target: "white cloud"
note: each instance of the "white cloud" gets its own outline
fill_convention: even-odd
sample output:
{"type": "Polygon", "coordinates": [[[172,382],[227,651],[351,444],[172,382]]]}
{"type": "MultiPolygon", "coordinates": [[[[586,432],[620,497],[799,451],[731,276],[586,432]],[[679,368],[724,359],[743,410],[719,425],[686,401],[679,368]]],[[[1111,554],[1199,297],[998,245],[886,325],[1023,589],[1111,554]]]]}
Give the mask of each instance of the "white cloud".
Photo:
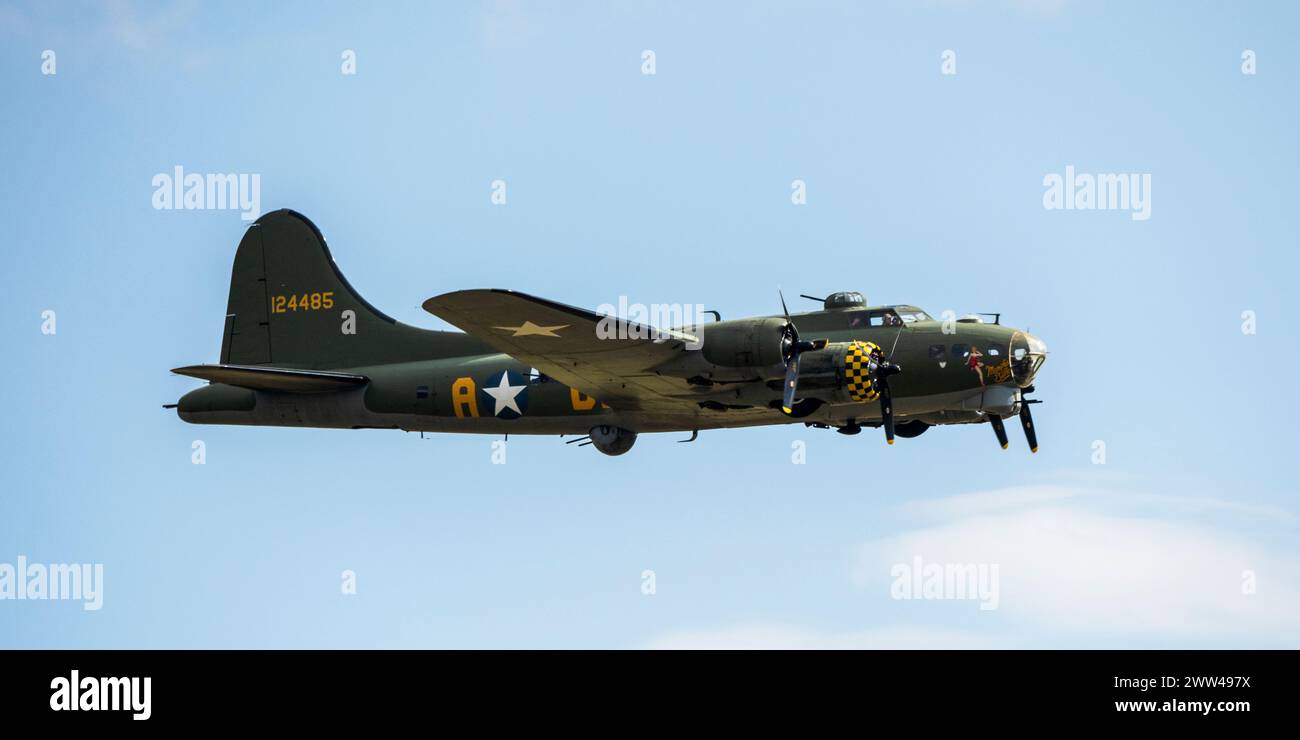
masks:
{"type": "Polygon", "coordinates": [[[531,12],[521,0],[494,0],[484,18],[483,34],[486,47],[492,50],[515,49],[526,47],[543,35],[544,29],[543,17],[531,12]]]}
{"type": "Polygon", "coordinates": [[[948,519],[860,546],[852,573],[856,585],[888,595],[891,565],[919,556],[927,562],[996,564],[1000,572],[1000,620],[1004,628],[1029,629],[1067,639],[1135,637],[1229,646],[1249,639],[1294,646],[1299,638],[1293,628],[1300,619],[1300,562],[1291,551],[1266,546],[1261,540],[1208,521],[1188,519],[1187,514],[1222,511],[1254,516],[1257,528],[1279,522],[1268,511],[1205,497],[1131,496],[1045,487],[1029,487],[951,497],[909,506],[910,510],[948,519]],[[1255,594],[1242,593],[1247,571],[1255,573],[1255,594]]]}
{"type": "Polygon", "coordinates": [[[198,8],[196,0],[181,0],[161,5],[150,5],[148,13],[140,13],[135,3],[128,0],[113,0],[105,6],[107,28],[112,37],[123,46],[134,51],[147,51],[170,45],[168,39],[181,29],[191,24],[198,8]]]}
{"type": "Polygon", "coordinates": [[[32,39],[59,52],[73,47],[90,57],[125,49],[145,62],[167,64],[177,61],[186,68],[202,67],[210,62],[209,52],[200,47],[204,41],[197,25],[200,7],[197,0],[173,0],[143,4],[130,0],[111,0],[100,4],[31,4],[27,7],[5,4],[0,6],[0,34],[17,34],[32,39]]]}
{"type": "Polygon", "coordinates": [[[781,625],[753,624],[710,631],[682,631],[654,640],[648,647],[652,649],[770,649],[775,650],[798,649],[943,649],[1008,647],[999,640],[963,631],[902,626],[843,633],[813,630],[781,625]]]}
{"type": "Polygon", "coordinates": [[[979,492],[910,502],[901,507],[903,511],[927,518],[948,518],[1021,508],[1031,505],[1056,502],[1088,494],[1086,489],[1061,486],[1044,485],[979,492]]]}
{"type": "Polygon", "coordinates": [[[957,9],[986,12],[991,10],[1005,12],[1009,10],[1035,16],[1048,17],[1056,17],[1064,14],[1070,4],[1069,0],[1002,0],[1002,2],[992,3],[982,0],[918,0],[916,4],[927,9],[953,10],[957,9]]]}
{"type": "Polygon", "coordinates": [[[1300,647],[1300,561],[1293,546],[1297,518],[1291,512],[1205,496],[1174,496],[1089,489],[1073,485],[1029,485],[915,502],[899,507],[902,515],[919,518],[920,525],[855,547],[850,582],[863,591],[874,625],[839,631],[757,623],[673,632],[649,643],[654,648],[859,649],[890,648],[1089,647],[1300,647]],[[926,563],[997,564],[1000,590],[997,611],[980,611],[978,601],[926,600],[896,601],[890,598],[891,568],[919,557],[926,563]],[[1248,571],[1253,573],[1254,594],[1244,593],[1248,571]]]}

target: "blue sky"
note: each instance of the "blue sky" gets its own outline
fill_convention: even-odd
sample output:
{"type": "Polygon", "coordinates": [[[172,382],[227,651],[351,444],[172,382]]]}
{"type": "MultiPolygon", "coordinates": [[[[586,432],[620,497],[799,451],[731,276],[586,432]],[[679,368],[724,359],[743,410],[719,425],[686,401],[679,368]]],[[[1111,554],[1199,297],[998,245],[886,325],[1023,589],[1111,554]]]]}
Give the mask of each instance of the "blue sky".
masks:
{"type": "Polygon", "coordinates": [[[1296,280],[1298,12],[1291,3],[935,2],[874,3],[0,3],[0,162],[6,228],[0,328],[9,373],[0,485],[0,559],[104,564],[104,608],[90,613],[69,602],[0,601],[0,647],[582,647],[727,646],[1297,647],[1300,598],[1294,420],[1285,404],[1298,358],[1288,299],[1296,280]],[[169,368],[217,360],[231,261],[246,224],[236,211],[153,210],[151,178],[180,164],[188,171],[259,173],[262,211],[291,206],[319,224],[349,281],[372,303],[408,324],[440,326],[419,307],[428,296],[465,287],[510,287],[588,308],[618,302],[704,304],[728,317],[776,312],[778,295],[860,289],[872,303],[911,302],[932,312],[992,311],[1046,339],[1052,353],[1038,381],[1040,453],[1030,457],[1016,429],[1005,453],[985,426],[939,428],[888,449],[875,433],[851,437],[796,426],[706,433],[688,447],[671,435],[644,435],[630,454],[612,459],[547,437],[510,439],[507,465],[491,465],[491,437],[189,426],[159,407],[197,385],[169,368]],[[891,599],[890,568],[914,559],[1000,566],[1000,607],[983,612],[974,602],[891,599]],[[1043,178],[1070,165],[1082,172],[1151,174],[1152,215],[1043,209],[1043,178]],[[492,206],[490,183],[507,181],[508,204],[492,206]],[[807,205],[790,203],[792,180],[807,183],[807,205]],[[341,571],[356,572],[357,594],[340,594],[341,571]],[[956,52],[957,75],[940,74],[943,51],[956,52]],[[357,74],[340,74],[345,49],[356,51],[357,74]],[[205,441],[207,464],[191,464],[192,441],[205,441]],[[41,333],[44,310],[56,311],[57,334],[41,333]],[[642,75],[642,51],[654,50],[656,75],[642,75]],[[56,75],[41,74],[45,49],[56,52],[56,75]],[[794,441],[806,443],[807,464],[791,464],[794,441]],[[1241,73],[1245,49],[1256,53],[1256,75],[1241,73]],[[1242,333],[1242,312],[1255,311],[1257,333],[1242,333]],[[642,594],[642,571],[655,571],[655,594],[642,594]]]}

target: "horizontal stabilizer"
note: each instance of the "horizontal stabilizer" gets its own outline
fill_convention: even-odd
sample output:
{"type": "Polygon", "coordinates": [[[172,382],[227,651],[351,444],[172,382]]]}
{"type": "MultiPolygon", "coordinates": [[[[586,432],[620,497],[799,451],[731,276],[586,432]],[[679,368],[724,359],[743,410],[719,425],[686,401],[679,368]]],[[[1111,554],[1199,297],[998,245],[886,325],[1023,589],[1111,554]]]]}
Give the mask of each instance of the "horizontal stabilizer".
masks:
{"type": "Polygon", "coordinates": [[[172,369],[174,373],[204,380],[256,390],[298,393],[319,393],[345,390],[366,384],[369,380],[365,375],[255,366],[201,364],[172,369]]]}

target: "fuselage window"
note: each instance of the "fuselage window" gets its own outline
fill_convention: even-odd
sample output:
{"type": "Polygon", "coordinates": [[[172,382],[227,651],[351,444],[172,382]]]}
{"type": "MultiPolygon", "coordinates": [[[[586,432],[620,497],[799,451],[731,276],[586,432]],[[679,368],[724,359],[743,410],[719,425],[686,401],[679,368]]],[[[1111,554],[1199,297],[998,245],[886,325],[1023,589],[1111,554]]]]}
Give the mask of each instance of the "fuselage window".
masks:
{"type": "Polygon", "coordinates": [[[942,361],[945,357],[946,353],[946,349],[945,345],[939,344],[931,345],[929,349],[929,358],[932,360],[938,360],[942,361]]]}
{"type": "Polygon", "coordinates": [[[966,358],[970,352],[969,346],[965,344],[954,344],[952,347],[952,354],[954,358],[966,358]]]}

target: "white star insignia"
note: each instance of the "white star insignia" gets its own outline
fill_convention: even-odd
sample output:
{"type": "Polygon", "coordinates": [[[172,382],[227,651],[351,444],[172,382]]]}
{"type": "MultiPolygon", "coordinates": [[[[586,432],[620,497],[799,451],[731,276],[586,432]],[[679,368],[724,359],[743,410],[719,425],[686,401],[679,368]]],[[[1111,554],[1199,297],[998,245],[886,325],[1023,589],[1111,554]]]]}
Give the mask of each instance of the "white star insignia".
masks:
{"type": "Polygon", "coordinates": [[[530,321],[526,320],[519,326],[496,326],[492,328],[500,330],[513,332],[512,336],[516,337],[529,336],[537,336],[560,337],[555,331],[566,328],[570,325],[544,326],[540,326],[530,321]]]}
{"type": "Polygon", "coordinates": [[[494,398],[495,404],[494,416],[499,416],[503,410],[509,409],[522,416],[523,412],[516,402],[516,397],[523,391],[526,386],[510,386],[509,381],[509,374],[503,372],[499,385],[495,387],[486,386],[482,389],[494,398]]]}

